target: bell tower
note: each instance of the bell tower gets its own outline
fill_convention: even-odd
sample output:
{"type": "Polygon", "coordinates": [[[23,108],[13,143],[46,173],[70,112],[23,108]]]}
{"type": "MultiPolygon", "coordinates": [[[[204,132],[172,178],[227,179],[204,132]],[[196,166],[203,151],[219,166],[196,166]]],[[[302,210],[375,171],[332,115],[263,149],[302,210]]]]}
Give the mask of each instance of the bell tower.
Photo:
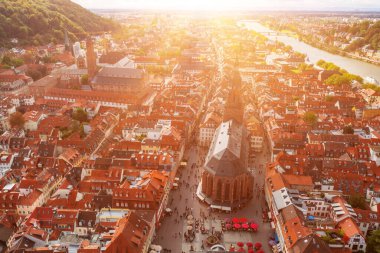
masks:
{"type": "Polygon", "coordinates": [[[87,65],[89,80],[90,80],[95,76],[97,69],[96,59],[96,55],[94,49],[94,44],[92,38],[88,37],[86,41],[86,53],[87,65]]]}

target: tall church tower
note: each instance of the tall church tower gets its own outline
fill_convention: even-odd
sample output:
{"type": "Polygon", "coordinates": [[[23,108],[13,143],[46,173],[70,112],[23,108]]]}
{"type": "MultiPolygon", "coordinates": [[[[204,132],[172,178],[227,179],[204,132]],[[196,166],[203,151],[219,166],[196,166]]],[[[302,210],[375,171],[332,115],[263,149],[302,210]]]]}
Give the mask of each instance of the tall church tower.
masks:
{"type": "Polygon", "coordinates": [[[233,119],[239,123],[239,124],[243,124],[243,104],[241,98],[242,94],[241,87],[241,77],[239,72],[238,69],[234,69],[232,79],[232,89],[227,100],[224,113],[223,122],[229,121],[229,120],[233,119]]]}
{"type": "Polygon", "coordinates": [[[96,55],[94,49],[94,45],[93,40],[89,37],[86,41],[86,53],[87,63],[88,75],[90,80],[95,76],[97,68],[96,61],[96,55]]]}
{"type": "Polygon", "coordinates": [[[70,51],[70,53],[72,48],[71,46],[67,30],[65,30],[64,33],[64,41],[65,49],[66,51],[70,51]]]}

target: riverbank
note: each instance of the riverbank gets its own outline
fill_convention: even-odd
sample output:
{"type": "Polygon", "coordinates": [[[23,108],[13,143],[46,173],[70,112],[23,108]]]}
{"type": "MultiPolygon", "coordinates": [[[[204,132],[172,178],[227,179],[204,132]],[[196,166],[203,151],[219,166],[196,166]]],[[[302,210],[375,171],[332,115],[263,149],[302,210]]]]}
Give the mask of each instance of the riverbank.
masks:
{"type": "Polygon", "coordinates": [[[351,53],[340,50],[339,49],[326,46],[323,44],[308,40],[303,37],[299,34],[297,33],[299,40],[311,46],[325,51],[330,53],[344,57],[347,57],[353,59],[358,60],[371,64],[378,66],[380,66],[380,62],[378,61],[376,61],[366,57],[362,57],[351,53]]]}
{"type": "Polygon", "coordinates": [[[271,27],[261,23],[258,24],[260,24],[268,29],[270,29],[275,32],[277,32],[283,34],[289,34],[286,36],[292,37],[311,46],[327,52],[333,54],[344,57],[350,58],[352,59],[361,61],[378,66],[380,66],[380,61],[378,61],[365,57],[353,54],[353,53],[346,52],[337,48],[331,47],[313,40],[309,40],[304,36],[298,32],[297,31],[285,30],[278,30],[273,27],[271,27]]]}
{"type": "Polygon", "coordinates": [[[379,66],[380,66],[380,61],[378,61],[371,59],[370,58],[361,56],[341,50],[338,48],[324,44],[321,42],[315,40],[311,40],[306,37],[302,34],[301,35],[298,31],[288,30],[279,30],[274,27],[265,25],[266,24],[261,24],[265,27],[274,31],[282,33],[285,31],[292,34],[296,34],[296,36],[292,35],[288,36],[295,37],[299,40],[311,46],[328,52],[337,55],[361,61],[379,66]]]}
{"type": "Polygon", "coordinates": [[[254,20],[243,20],[238,22],[246,28],[262,34],[272,41],[278,41],[290,46],[295,50],[306,55],[311,63],[315,64],[322,59],[326,61],[331,62],[353,74],[358,75],[364,78],[367,77],[372,77],[377,80],[380,80],[380,66],[367,62],[347,56],[342,56],[338,54],[332,53],[325,50],[311,45],[305,42],[290,36],[280,35],[265,35],[271,33],[276,34],[277,32],[272,30],[258,22],[254,20]]]}

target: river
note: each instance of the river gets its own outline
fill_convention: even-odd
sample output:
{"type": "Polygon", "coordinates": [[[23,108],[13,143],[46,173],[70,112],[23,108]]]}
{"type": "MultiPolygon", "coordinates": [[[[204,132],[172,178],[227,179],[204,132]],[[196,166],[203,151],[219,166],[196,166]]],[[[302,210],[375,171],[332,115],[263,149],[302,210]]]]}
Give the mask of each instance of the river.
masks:
{"type": "MultiPolygon", "coordinates": [[[[284,44],[292,46],[293,49],[304,54],[308,57],[310,62],[315,63],[319,60],[322,59],[326,61],[331,62],[353,74],[359,75],[363,77],[372,77],[379,81],[380,81],[380,66],[375,65],[365,62],[333,54],[314,47],[299,40],[293,37],[284,35],[276,36],[270,36],[264,35],[271,40],[276,40],[284,43],[284,44]]],[[[261,33],[274,32],[274,31],[262,25],[256,21],[250,20],[245,20],[237,22],[239,25],[243,24],[247,29],[257,31],[255,32],[261,33]]]]}

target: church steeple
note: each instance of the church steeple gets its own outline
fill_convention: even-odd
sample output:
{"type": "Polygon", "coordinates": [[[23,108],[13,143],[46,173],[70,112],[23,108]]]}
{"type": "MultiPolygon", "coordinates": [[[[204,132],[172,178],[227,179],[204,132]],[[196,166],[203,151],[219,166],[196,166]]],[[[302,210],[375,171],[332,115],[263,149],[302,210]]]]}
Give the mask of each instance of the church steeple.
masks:
{"type": "Polygon", "coordinates": [[[64,41],[65,49],[66,51],[70,51],[71,50],[71,46],[70,41],[67,30],[65,28],[64,35],[64,41]]]}
{"type": "Polygon", "coordinates": [[[239,123],[240,124],[244,123],[243,122],[243,105],[241,99],[241,77],[238,69],[236,68],[235,68],[232,74],[231,83],[232,81],[232,89],[226,103],[224,115],[223,120],[225,122],[230,120],[233,119],[239,123]]]}
{"type": "Polygon", "coordinates": [[[94,45],[93,41],[91,37],[88,37],[86,41],[86,55],[88,74],[88,75],[91,81],[94,76],[95,76],[97,69],[96,60],[96,55],[94,49],[94,45]]]}

